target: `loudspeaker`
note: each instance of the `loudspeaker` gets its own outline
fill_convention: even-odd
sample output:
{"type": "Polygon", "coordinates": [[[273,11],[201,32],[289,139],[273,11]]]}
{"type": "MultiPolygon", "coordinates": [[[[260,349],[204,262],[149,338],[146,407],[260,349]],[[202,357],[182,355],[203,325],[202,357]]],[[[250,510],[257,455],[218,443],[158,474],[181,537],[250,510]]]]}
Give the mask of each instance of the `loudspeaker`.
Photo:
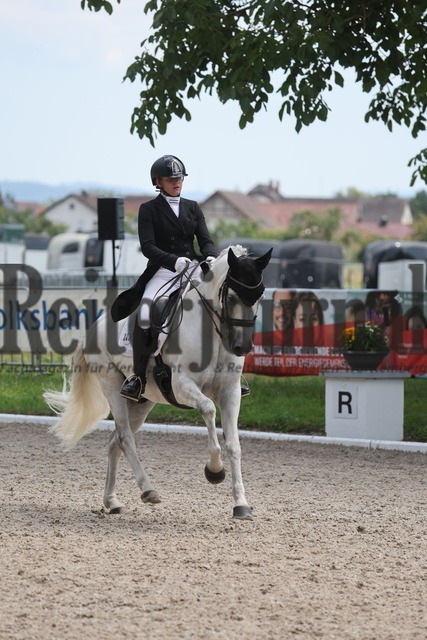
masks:
{"type": "Polygon", "coordinates": [[[105,198],[98,198],[97,204],[98,220],[98,234],[99,240],[116,240],[124,238],[124,198],[117,198],[107,197],[105,198]]]}

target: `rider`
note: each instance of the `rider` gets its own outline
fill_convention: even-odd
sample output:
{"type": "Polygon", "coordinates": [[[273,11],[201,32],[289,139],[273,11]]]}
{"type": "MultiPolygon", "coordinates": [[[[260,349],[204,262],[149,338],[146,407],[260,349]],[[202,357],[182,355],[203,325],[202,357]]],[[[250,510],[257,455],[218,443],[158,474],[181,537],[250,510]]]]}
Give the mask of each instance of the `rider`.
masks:
{"type": "MultiPolygon", "coordinates": [[[[133,350],[134,374],[125,381],[121,389],[121,395],[131,400],[138,401],[144,394],[146,382],[146,369],[150,355],[157,350],[157,334],[150,329],[150,304],[158,292],[167,288],[167,283],[192,263],[205,260],[208,264],[216,258],[218,254],[207,227],[203,213],[196,201],[180,197],[184,178],[188,175],[182,161],[174,155],[165,155],[154,162],[151,168],[151,182],[160,193],[156,198],[141,205],[139,210],[138,230],[142,253],[148,258],[148,265],[132,292],[143,299],[138,310],[133,333],[133,350]],[[193,245],[196,238],[202,255],[197,255],[193,245]]],[[[122,308],[124,298],[122,293],[113,305],[112,313],[114,320],[124,316],[122,308]]],[[[178,284],[168,290],[169,295],[178,284]]]]}

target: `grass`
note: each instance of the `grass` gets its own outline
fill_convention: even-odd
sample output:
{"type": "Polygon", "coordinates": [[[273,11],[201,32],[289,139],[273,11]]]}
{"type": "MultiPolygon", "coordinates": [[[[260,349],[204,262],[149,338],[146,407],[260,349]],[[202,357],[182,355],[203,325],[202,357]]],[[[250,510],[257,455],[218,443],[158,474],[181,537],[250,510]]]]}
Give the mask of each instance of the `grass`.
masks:
{"type": "MultiPolygon", "coordinates": [[[[251,388],[251,395],[243,399],[239,419],[239,429],[315,435],[324,435],[324,412],[325,396],[324,391],[325,379],[311,376],[278,378],[254,375],[247,375],[251,388]]],[[[57,370],[52,373],[21,372],[19,367],[13,368],[5,364],[0,370],[0,409],[2,413],[37,415],[52,415],[50,410],[43,401],[42,394],[46,388],[62,389],[62,373],[57,370]]],[[[425,396],[427,384],[426,379],[409,379],[404,381],[405,389],[404,416],[404,440],[427,442],[427,417],[425,396]]],[[[156,405],[149,416],[149,422],[200,425],[204,423],[196,410],[180,410],[167,405],[156,405]]]]}

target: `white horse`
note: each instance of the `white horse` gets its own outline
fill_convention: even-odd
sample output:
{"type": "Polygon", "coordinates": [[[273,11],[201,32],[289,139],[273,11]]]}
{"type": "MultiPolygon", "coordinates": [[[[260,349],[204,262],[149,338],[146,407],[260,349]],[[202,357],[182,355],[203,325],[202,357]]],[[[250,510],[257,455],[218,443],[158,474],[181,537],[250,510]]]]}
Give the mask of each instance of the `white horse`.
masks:
{"type": "MultiPolygon", "coordinates": [[[[172,370],[172,390],[177,402],[187,408],[197,408],[207,425],[209,459],[205,468],[205,476],[210,483],[219,483],[224,479],[225,473],[216,428],[216,404],[220,407],[222,428],[231,468],[232,488],[234,500],[233,517],[252,520],[252,512],[246,500],[241,471],[241,451],[238,434],[238,420],[241,396],[240,380],[245,356],[252,348],[252,334],[257,308],[263,293],[262,271],[270,261],[271,251],[259,258],[248,257],[246,249],[237,245],[223,251],[201,283],[186,294],[180,309],[181,315],[176,314],[173,329],[162,349],[163,362],[172,370]]],[[[160,497],[152,485],[138,457],[134,436],[156,403],[168,404],[153,376],[154,358],[151,359],[147,370],[146,401],[138,403],[122,398],[120,391],[124,378],[132,371],[132,358],[122,353],[114,354],[108,352],[108,319],[104,313],[90,330],[85,344],[79,346],[73,356],[72,373],[69,390],[45,392],[44,397],[48,405],[61,417],[51,430],[69,449],[111,412],[115,423],[115,430],[110,438],[107,473],[103,501],[108,513],[121,513],[123,506],[116,497],[115,487],[119,458],[123,452],[131,467],[142,494],[142,501],[151,504],[160,502],[160,497]]],[[[125,320],[118,323],[119,333],[125,320]]]]}

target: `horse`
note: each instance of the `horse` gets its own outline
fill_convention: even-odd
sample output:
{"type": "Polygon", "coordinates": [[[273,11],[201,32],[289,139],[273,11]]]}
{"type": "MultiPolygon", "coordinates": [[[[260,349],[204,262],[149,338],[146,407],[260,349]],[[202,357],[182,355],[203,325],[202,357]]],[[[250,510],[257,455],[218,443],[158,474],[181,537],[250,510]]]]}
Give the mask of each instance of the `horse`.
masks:
{"type": "MultiPolygon", "coordinates": [[[[225,472],[216,427],[216,405],[220,409],[222,429],[231,470],[232,493],[234,498],[233,517],[244,520],[253,520],[252,510],[246,499],[241,470],[241,449],[238,433],[238,420],[241,396],[240,380],[245,358],[252,348],[252,335],[258,306],[264,291],[262,273],[271,258],[271,250],[261,257],[253,258],[240,244],[224,249],[197,286],[190,288],[182,299],[162,348],[161,357],[172,373],[171,388],[175,401],[179,406],[198,409],[207,428],[209,458],[205,467],[205,478],[215,485],[225,480],[225,472]]],[[[147,370],[147,384],[142,402],[133,402],[120,396],[120,389],[124,379],[132,369],[132,356],[108,348],[107,314],[105,313],[90,327],[85,340],[81,342],[72,356],[71,375],[61,391],[44,391],[44,399],[60,418],[49,430],[69,449],[111,412],[116,426],[109,440],[107,471],[103,497],[103,505],[109,515],[124,512],[124,506],[117,498],[115,488],[119,458],[124,454],[133,472],[144,503],[155,504],[162,500],[152,484],[137,454],[134,436],[156,403],[169,404],[155,380],[155,358],[151,357],[147,370]]],[[[118,336],[123,330],[124,318],[118,324],[118,336]]]]}

